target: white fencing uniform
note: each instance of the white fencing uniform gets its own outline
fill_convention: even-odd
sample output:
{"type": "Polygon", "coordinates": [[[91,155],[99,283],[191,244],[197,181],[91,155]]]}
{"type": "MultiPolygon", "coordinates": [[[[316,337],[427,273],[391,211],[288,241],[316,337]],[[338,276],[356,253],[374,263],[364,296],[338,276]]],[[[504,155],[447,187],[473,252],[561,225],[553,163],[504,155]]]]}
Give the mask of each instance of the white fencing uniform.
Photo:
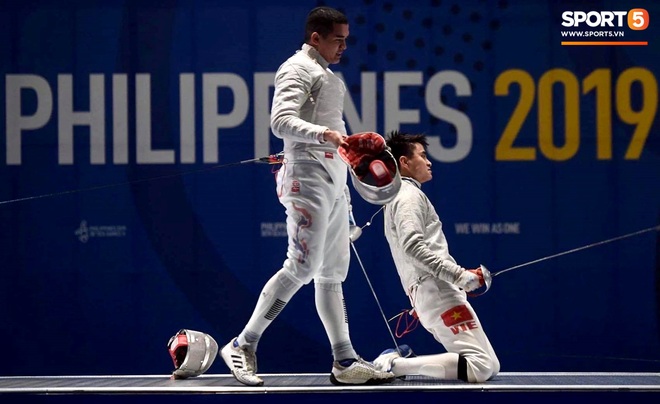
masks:
{"type": "Polygon", "coordinates": [[[347,275],[350,258],[348,235],[349,228],[348,217],[349,202],[347,198],[347,167],[337,154],[337,149],[332,143],[323,141],[322,133],[328,128],[346,135],[346,128],[343,119],[343,103],[346,90],[345,83],[328,68],[328,62],[310,45],[304,44],[300,50],[281,65],[276,74],[276,86],[271,115],[271,127],[275,136],[284,139],[284,165],[277,174],[277,189],[280,202],[285,206],[287,215],[288,247],[284,268],[290,276],[305,284],[313,280],[322,283],[343,282],[347,275]]]}
{"type": "Polygon", "coordinates": [[[279,201],[286,208],[288,241],[287,256],[282,267],[264,286],[249,321],[237,338],[237,345],[251,352],[256,352],[258,343],[265,330],[302,286],[314,280],[316,308],[330,341],[335,360],[358,358],[350,339],[341,283],[346,279],[350,262],[349,221],[349,196],[347,182],[347,165],[338,157],[336,146],[323,140],[323,132],[328,129],[346,133],[343,115],[344,83],[328,69],[328,64],[314,47],[304,44],[300,50],[281,65],[276,74],[274,99],[271,111],[271,127],[275,135],[284,140],[284,160],[276,178],[279,201]]]}
{"type": "Polygon", "coordinates": [[[442,263],[448,261],[456,265],[454,258],[450,255],[447,241],[442,230],[442,224],[431,202],[421,189],[421,184],[412,178],[404,177],[400,191],[392,202],[385,206],[385,232],[402,285],[422,325],[444,346],[448,353],[455,354],[448,363],[448,356],[432,355],[402,359],[406,361],[414,361],[419,374],[447,378],[456,378],[459,355],[467,366],[465,377],[469,382],[482,382],[491,378],[499,372],[500,364],[476,314],[466,297],[466,293],[453,284],[456,274],[449,271],[433,269],[445,267],[442,263]],[[443,364],[445,369],[440,373],[434,370],[434,361],[443,364]]]}
{"type": "MultiPolygon", "coordinates": [[[[275,75],[275,89],[271,112],[271,129],[284,143],[283,163],[277,174],[277,191],[280,202],[285,207],[288,239],[287,255],[282,267],[264,285],[250,319],[239,335],[222,348],[221,355],[234,376],[241,383],[253,386],[262,385],[264,381],[256,375],[257,367],[256,355],[258,344],[264,332],[302,286],[314,281],[314,304],[331,346],[333,361],[330,378],[332,384],[379,384],[393,381],[393,374],[376,370],[374,365],[361,359],[353,347],[350,336],[342,283],[346,279],[350,261],[348,167],[338,155],[336,143],[325,141],[324,132],[330,130],[346,136],[346,127],[342,117],[346,84],[328,68],[329,64],[313,46],[304,43],[303,47],[281,65],[275,75]]],[[[309,14],[332,15],[343,21],[342,14],[332,9],[315,9],[309,14]]],[[[338,33],[348,35],[348,25],[338,33]]],[[[334,30],[343,23],[332,22],[334,30]]],[[[332,139],[339,143],[335,132],[332,139]]],[[[336,44],[340,50],[343,44],[336,44]]]]}

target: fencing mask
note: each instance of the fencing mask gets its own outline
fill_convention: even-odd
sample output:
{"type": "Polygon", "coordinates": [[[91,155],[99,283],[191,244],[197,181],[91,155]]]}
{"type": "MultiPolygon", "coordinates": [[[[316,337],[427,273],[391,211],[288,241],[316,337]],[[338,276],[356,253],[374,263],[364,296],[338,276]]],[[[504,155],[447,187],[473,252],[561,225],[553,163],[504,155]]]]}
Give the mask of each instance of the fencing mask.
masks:
{"type": "Polygon", "coordinates": [[[198,376],[202,374],[208,370],[216,358],[218,351],[218,346],[216,342],[210,335],[197,331],[182,329],[175,335],[171,337],[167,345],[171,357],[174,363],[175,369],[172,375],[173,379],[183,379],[198,376]]]}
{"type": "Polygon", "coordinates": [[[386,144],[384,138],[379,134],[372,132],[362,132],[347,137],[348,147],[338,147],[338,153],[344,162],[348,165],[352,183],[355,189],[366,202],[378,205],[385,205],[395,197],[401,186],[401,178],[396,161],[386,144]]]}

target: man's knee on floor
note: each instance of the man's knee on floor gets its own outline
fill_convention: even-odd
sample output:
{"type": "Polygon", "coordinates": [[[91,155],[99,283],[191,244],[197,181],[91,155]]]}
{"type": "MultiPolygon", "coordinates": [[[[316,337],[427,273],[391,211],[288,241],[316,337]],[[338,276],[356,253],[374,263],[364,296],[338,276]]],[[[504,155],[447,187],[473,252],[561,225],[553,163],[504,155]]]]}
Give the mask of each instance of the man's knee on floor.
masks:
{"type": "Polygon", "coordinates": [[[497,360],[493,361],[490,357],[486,359],[467,356],[459,355],[458,368],[458,378],[467,382],[474,383],[481,383],[489,380],[496,375],[499,370],[499,363],[497,360]]]}

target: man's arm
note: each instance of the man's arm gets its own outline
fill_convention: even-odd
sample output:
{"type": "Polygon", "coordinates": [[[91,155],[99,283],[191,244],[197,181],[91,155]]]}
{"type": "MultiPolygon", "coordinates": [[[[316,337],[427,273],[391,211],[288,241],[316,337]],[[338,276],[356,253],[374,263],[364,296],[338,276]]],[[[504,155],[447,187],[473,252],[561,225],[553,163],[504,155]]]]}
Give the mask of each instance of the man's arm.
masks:
{"type": "Polygon", "coordinates": [[[306,143],[325,143],[324,134],[329,128],[306,121],[300,117],[300,112],[306,102],[310,102],[311,92],[313,81],[311,74],[299,65],[295,66],[288,61],[278,70],[275,80],[275,90],[271,113],[271,128],[275,136],[279,138],[287,138],[306,143]]]}
{"type": "Polygon", "coordinates": [[[394,223],[402,247],[405,253],[417,266],[429,272],[433,276],[456,285],[467,292],[473,291],[483,286],[485,282],[480,268],[468,270],[456,264],[450,260],[444,259],[435,251],[430,248],[428,243],[424,236],[424,211],[426,204],[419,194],[412,194],[407,197],[396,199],[391,208],[393,212],[394,223]]]}
{"type": "Polygon", "coordinates": [[[418,195],[412,194],[402,198],[398,198],[390,205],[393,213],[393,224],[398,234],[400,245],[407,257],[418,267],[427,271],[433,276],[451,283],[455,283],[465,269],[449,260],[443,259],[438,252],[432,250],[424,236],[425,230],[424,214],[425,202],[418,195]]]}

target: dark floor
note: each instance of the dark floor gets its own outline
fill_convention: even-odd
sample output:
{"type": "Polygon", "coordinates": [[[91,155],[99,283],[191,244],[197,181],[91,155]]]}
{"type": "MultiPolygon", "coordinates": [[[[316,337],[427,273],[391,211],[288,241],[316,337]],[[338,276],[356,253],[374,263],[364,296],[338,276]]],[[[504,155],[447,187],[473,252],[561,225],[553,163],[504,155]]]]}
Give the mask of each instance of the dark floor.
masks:
{"type": "Polygon", "coordinates": [[[327,374],[263,374],[264,386],[250,387],[238,383],[232,376],[224,374],[208,374],[185,380],[173,380],[167,375],[65,376],[22,376],[0,377],[0,394],[141,394],[241,394],[264,393],[383,392],[491,391],[496,392],[561,392],[572,391],[595,392],[619,392],[623,391],[652,392],[660,393],[660,373],[518,373],[501,373],[492,380],[482,384],[471,384],[459,381],[438,380],[422,376],[409,376],[404,380],[398,379],[392,383],[376,386],[334,386],[330,382],[327,374]]]}

